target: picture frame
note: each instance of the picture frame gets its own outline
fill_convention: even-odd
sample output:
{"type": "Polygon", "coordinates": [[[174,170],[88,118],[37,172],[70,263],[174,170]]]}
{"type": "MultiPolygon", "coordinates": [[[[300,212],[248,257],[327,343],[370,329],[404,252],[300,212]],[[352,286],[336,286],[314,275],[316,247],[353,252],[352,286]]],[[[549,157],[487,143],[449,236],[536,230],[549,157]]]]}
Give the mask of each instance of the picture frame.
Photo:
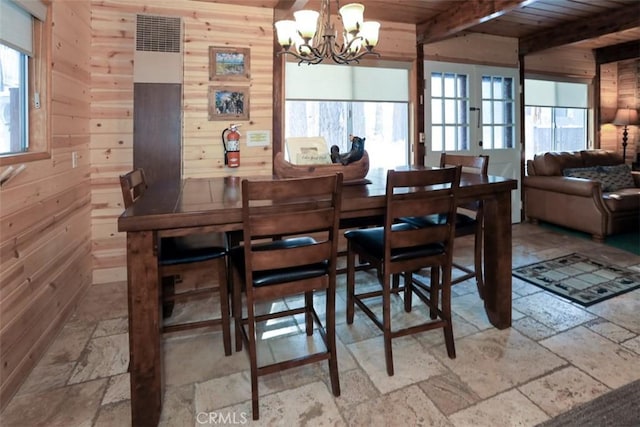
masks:
{"type": "Polygon", "coordinates": [[[249,87],[221,87],[209,86],[208,91],[208,121],[248,120],[249,120],[249,87]]]}
{"type": "Polygon", "coordinates": [[[225,47],[209,46],[209,81],[248,81],[250,78],[250,48],[241,48],[225,47]]]}

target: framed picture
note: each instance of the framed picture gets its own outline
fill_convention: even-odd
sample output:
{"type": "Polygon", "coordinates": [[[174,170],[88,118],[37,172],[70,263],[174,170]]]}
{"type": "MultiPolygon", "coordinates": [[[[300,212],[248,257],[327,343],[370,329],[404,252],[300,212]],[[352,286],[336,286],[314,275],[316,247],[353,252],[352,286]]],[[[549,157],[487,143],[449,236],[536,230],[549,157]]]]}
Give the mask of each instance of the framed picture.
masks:
{"type": "Polygon", "coordinates": [[[231,119],[240,120],[249,120],[249,87],[216,87],[210,86],[208,90],[208,119],[211,121],[226,121],[231,119]]]}
{"type": "Polygon", "coordinates": [[[249,80],[250,76],[250,48],[239,48],[221,47],[209,46],[209,81],[242,80],[249,80]]]}

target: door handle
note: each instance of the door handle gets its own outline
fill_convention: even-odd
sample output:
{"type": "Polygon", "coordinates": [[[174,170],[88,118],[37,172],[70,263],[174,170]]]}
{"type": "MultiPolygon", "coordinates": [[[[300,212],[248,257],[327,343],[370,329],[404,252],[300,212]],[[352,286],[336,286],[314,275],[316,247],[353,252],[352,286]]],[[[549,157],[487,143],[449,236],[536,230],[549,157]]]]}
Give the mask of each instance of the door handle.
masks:
{"type": "MultiPolygon", "coordinates": [[[[470,111],[476,111],[480,112],[481,110],[481,108],[479,107],[470,107],[470,111]]],[[[480,128],[480,114],[478,114],[477,124],[477,128],[480,128]]]]}

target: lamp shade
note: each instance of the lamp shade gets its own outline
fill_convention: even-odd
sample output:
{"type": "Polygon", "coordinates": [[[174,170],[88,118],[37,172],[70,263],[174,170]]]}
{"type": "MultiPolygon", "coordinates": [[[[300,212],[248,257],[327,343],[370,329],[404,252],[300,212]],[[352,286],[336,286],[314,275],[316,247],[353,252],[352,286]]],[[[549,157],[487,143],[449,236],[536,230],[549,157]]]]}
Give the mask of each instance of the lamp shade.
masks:
{"type": "Polygon", "coordinates": [[[302,10],[300,11],[294,12],[294,15],[298,30],[303,38],[307,39],[311,39],[314,37],[317,27],[317,22],[319,15],[318,11],[308,10],[302,10]]]}
{"type": "Polygon", "coordinates": [[[339,12],[342,18],[344,30],[349,33],[350,32],[358,32],[363,23],[364,5],[357,3],[353,3],[340,7],[339,12]]]}
{"type": "Polygon", "coordinates": [[[291,20],[282,20],[275,23],[277,34],[278,41],[281,46],[290,46],[297,35],[296,22],[291,20]]]}
{"type": "Polygon", "coordinates": [[[639,124],[638,115],[638,110],[626,108],[622,108],[617,110],[615,117],[612,123],[616,125],[632,125],[639,124]]]}

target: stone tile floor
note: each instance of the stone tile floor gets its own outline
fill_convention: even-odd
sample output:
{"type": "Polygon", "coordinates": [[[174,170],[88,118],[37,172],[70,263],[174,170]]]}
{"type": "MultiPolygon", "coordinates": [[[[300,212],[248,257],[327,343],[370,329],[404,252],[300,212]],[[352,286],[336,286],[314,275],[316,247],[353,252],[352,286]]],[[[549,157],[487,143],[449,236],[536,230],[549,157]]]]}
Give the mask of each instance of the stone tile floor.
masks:
{"type": "MultiPolygon", "coordinates": [[[[274,426],[315,425],[384,426],[416,425],[431,426],[533,426],[640,377],[640,289],[584,309],[518,279],[513,280],[513,326],[508,330],[496,330],[487,320],[473,281],[454,286],[454,329],[457,359],[447,358],[441,329],[393,340],[395,376],[386,376],[381,334],[357,308],[354,325],[345,324],[344,277],[340,277],[337,302],[337,326],[341,395],[337,399],[331,394],[326,363],[307,366],[260,378],[260,421],[251,421],[249,367],[245,351],[225,358],[219,330],[201,330],[164,336],[165,390],[161,426],[188,426],[249,424],[274,426]]],[[[93,285],[50,348],[0,416],[1,426],[130,426],[126,282],[93,285]]],[[[583,239],[562,235],[527,223],[513,226],[513,266],[519,266],[573,252],[584,252],[621,266],[640,268],[640,259],[635,255],[583,239]]],[[[267,338],[260,349],[263,361],[286,357],[318,341],[318,333],[308,340],[295,321],[283,321],[264,326],[262,334],[267,338]]],[[[455,259],[472,264],[472,240],[458,238],[455,259]]],[[[418,306],[408,317],[398,303],[392,323],[397,325],[425,312],[418,306]]],[[[176,307],[176,318],[206,310],[206,304],[194,303],[186,307],[176,307]]],[[[370,273],[359,273],[358,283],[376,280],[370,273]]]]}

